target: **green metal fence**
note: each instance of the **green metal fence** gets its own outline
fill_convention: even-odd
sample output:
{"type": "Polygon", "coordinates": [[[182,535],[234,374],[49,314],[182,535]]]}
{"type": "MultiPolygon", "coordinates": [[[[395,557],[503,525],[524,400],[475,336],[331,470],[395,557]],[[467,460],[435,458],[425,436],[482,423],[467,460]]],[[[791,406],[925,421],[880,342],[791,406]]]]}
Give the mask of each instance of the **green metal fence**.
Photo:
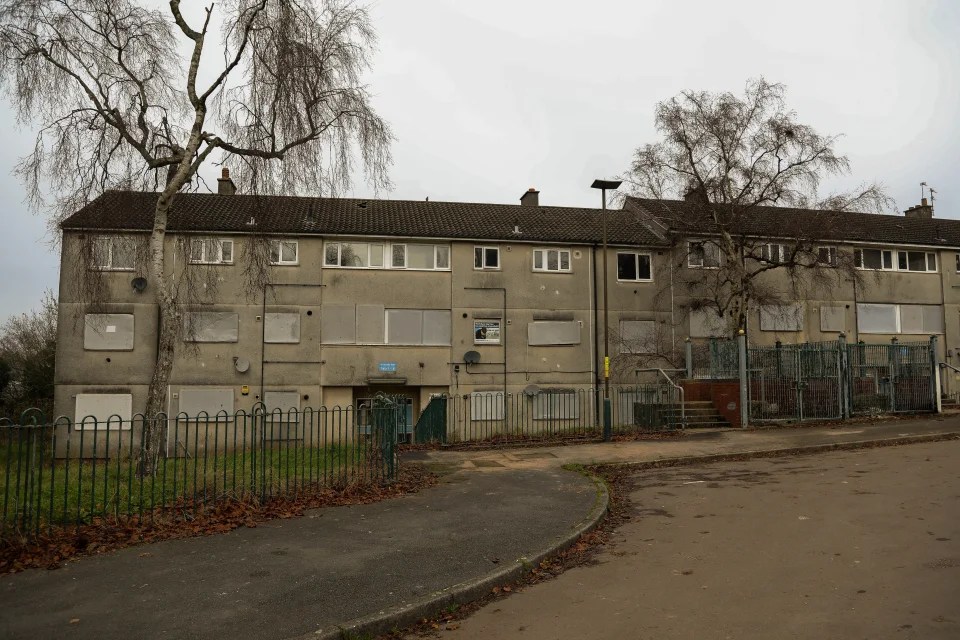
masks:
{"type": "MultiPolygon", "coordinates": [[[[414,429],[414,441],[419,442],[461,443],[466,442],[513,442],[562,438],[599,439],[602,435],[602,416],[598,410],[602,407],[603,391],[590,388],[560,388],[538,390],[532,393],[481,392],[461,395],[436,395],[422,413],[414,429]]],[[[624,433],[642,430],[672,429],[681,427],[679,390],[664,383],[625,386],[617,385],[610,388],[613,433],[624,433]]]]}
{"type": "Polygon", "coordinates": [[[855,414],[929,411],[936,410],[936,399],[939,391],[936,387],[936,372],[937,362],[935,341],[925,342],[901,343],[895,340],[888,344],[870,344],[860,343],[848,345],[848,380],[851,410],[855,414]]]}
{"type": "Polygon", "coordinates": [[[844,343],[835,342],[788,345],[778,343],[773,346],[750,346],[747,351],[750,419],[756,421],[790,420],[794,421],[836,419],[844,416],[844,377],[842,368],[844,343]]]}
{"type": "Polygon", "coordinates": [[[710,379],[714,380],[727,379],[737,379],[739,375],[739,353],[738,344],[735,339],[723,338],[711,338],[706,341],[699,341],[689,344],[690,354],[690,377],[697,379],[710,379]]]}
{"type": "Polygon", "coordinates": [[[793,421],[837,419],[859,414],[936,411],[938,395],[936,341],[935,337],[928,342],[902,343],[894,340],[887,344],[846,343],[843,339],[832,342],[754,346],[748,347],[748,378],[750,420],[755,421],[793,421]]]}
{"type": "Polygon", "coordinates": [[[47,423],[38,412],[26,412],[19,421],[0,420],[0,501],[0,539],[35,534],[58,527],[87,525],[100,519],[151,521],[161,518],[191,518],[206,506],[225,499],[265,501],[277,496],[294,496],[321,488],[390,481],[397,472],[395,447],[405,419],[404,408],[386,397],[377,399],[361,413],[353,407],[266,411],[260,404],[253,411],[194,416],[137,415],[128,421],[115,416],[103,422],[89,417],[78,422],[63,417],[47,423]],[[167,448],[154,473],[141,474],[141,444],[148,429],[161,429],[167,448]]]}

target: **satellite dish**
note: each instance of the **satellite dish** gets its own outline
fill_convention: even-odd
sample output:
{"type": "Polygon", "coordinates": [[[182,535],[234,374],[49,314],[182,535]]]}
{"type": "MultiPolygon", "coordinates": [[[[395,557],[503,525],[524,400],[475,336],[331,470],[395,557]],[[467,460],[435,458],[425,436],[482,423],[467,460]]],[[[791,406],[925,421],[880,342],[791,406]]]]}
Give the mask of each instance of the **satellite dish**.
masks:
{"type": "Polygon", "coordinates": [[[131,286],[136,292],[141,293],[146,289],[148,283],[146,279],[142,277],[135,277],[131,282],[131,286]]]}
{"type": "Polygon", "coordinates": [[[250,367],[250,360],[243,358],[237,358],[235,361],[235,369],[240,373],[244,373],[248,371],[250,367]]]}
{"type": "Polygon", "coordinates": [[[463,357],[464,362],[467,364],[475,364],[481,361],[481,356],[479,352],[471,350],[466,352],[463,357]]]}
{"type": "Polygon", "coordinates": [[[528,396],[532,397],[537,395],[540,393],[540,389],[538,385],[534,384],[531,384],[524,388],[523,393],[528,396]]]}

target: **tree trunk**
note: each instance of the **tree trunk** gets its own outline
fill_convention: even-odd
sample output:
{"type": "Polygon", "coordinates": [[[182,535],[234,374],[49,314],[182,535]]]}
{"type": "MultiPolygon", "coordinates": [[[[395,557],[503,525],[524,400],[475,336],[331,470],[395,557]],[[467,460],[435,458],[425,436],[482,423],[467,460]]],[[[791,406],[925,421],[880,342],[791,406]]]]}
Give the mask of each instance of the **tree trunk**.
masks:
{"type": "Polygon", "coordinates": [[[167,389],[174,363],[181,319],[181,314],[173,294],[165,270],[166,260],[165,239],[168,215],[176,190],[171,191],[171,184],[167,184],[167,188],[159,197],[155,212],[155,222],[150,241],[150,260],[148,272],[154,293],[159,315],[157,354],[145,409],[141,448],[140,473],[144,476],[151,475],[156,472],[159,457],[163,453],[167,431],[167,421],[161,418],[166,414],[167,389]]]}

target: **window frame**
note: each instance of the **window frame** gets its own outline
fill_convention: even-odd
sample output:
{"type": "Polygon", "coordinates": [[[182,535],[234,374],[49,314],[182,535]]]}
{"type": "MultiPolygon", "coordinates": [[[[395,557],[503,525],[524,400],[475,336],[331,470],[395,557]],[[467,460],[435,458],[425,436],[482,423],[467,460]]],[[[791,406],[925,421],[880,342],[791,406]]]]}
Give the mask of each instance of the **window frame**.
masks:
{"type": "Polygon", "coordinates": [[[908,249],[900,250],[895,251],[897,255],[896,270],[898,271],[916,273],[937,273],[937,253],[924,250],[912,250],[908,249]],[[910,253],[917,254],[923,254],[924,269],[910,269],[910,253]],[[900,267],[901,261],[901,257],[905,259],[906,268],[900,267]],[[934,268],[930,270],[930,263],[931,255],[933,258],[934,268]]]}
{"type": "Polygon", "coordinates": [[[497,271],[501,270],[501,258],[499,245],[474,245],[474,270],[483,271],[497,271]],[[487,251],[494,251],[496,255],[496,266],[490,266],[487,261],[487,251]],[[481,265],[477,264],[479,256],[481,265]],[[476,255],[479,249],[480,255],[476,255]]]}
{"type": "Polygon", "coordinates": [[[335,269],[350,269],[361,270],[366,269],[387,270],[422,271],[438,271],[442,272],[451,271],[452,251],[451,245],[446,243],[400,242],[393,243],[385,241],[367,240],[337,240],[325,242],[323,248],[323,267],[335,269]],[[342,265],[342,244],[366,245],[367,249],[366,264],[361,266],[342,265]],[[409,246],[432,247],[433,267],[409,267],[409,246]],[[371,265],[371,258],[374,245],[382,247],[383,255],[379,265],[371,265]],[[331,264],[328,259],[328,250],[335,246],[337,250],[336,264],[331,264]],[[400,248],[402,253],[402,263],[398,263],[395,258],[400,257],[395,253],[400,248]],[[437,266],[441,261],[441,255],[445,253],[446,266],[437,266]]]}
{"type": "Polygon", "coordinates": [[[816,246],[816,264],[819,266],[832,267],[836,267],[838,263],[837,259],[838,255],[837,247],[824,245],[824,246],[816,246]],[[826,250],[828,258],[828,261],[823,261],[821,257],[821,252],[826,250]]]}
{"type": "Polygon", "coordinates": [[[215,265],[231,265],[234,263],[235,251],[234,239],[210,236],[199,236],[190,238],[188,249],[188,262],[192,264],[215,265]],[[218,259],[214,260],[207,257],[207,248],[211,246],[213,242],[216,242],[219,255],[218,259]],[[201,259],[195,259],[193,249],[196,242],[200,242],[201,252],[201,259]],[[223,259],[224,249],[225,244],[230,246],[230,260],[223,259]]]}
{"type": "Polygon", "coordinates": [[[532,271],[539,273],[572,273],[572,252],[570,249],[543,247],[541,248],[534,248],[532,252],[532,271]],[[549,269],[549,252],[557,252],[557,269],[549,269]],[[568,267],[566,269],[562,268],[563,262],[561,258],[562,253],[567,253],[567,263],[568,267]],[[537,253],[542,254],[541,259],[541,267],[537,267],[537,253]]]}
{"type": "MultiPolygon", "coordinates": [[[[939,273],[939,259],[937,251],[929,251],[925,249],[897,249],[870,247],[856,247],[854,251],[854,267],[859,270],[870,271],[891,271],[905,273],[939,273]],[[879,251],[881,255],[881,268],[864,267],[864,251],[879,251]],[[909,253],[919,253],[924,255],[924,270],[914,270],[909,268],[909,253]],[[890,267],[884,266],[884,254],[890,254],[890,267]],[[906,258],[906,268],[901,267],[901,255],[906,258]],[[930,268],[931,256],[933,263],[933,269],[930,268]]],[[[957,253],[958,269],[960,269],[960,254],[957,253]]]]}
{"type": "Polygon", "coordinates": [[[698,269],[720,269],[722,260],[719,246],[714,242],[710,240],[687,240],[687,267],[698,269]],[[694,246],[699,246],[704,249],[708,245],[714,247],[716,254],[716,265],[707,265],[706,260],[707,256],[705,250],[699,264],[694,263],[692,259],[694,256],[693,250],[694,246]]]}
{"type": "Polygon", "coordinates": [[[323,248],[323,268],[354,269],[354,270],[373,269],[383,269],[388,268],[383,265],[384,260],[381,256],[381,265],[371,265],[372,250],[374,246],[380,246],[384,256],[390,244],[385,242],[379,242],[363,240],[353,241],[339,240],[325,242],[323,248]],[[365,264],[360,266],[346,265],[341,264],[343,254],[342,249],[342,244],[361,245],[365,245],[367,249],[365,264]],[[337,250],[336,263],[331,265],[328,261],[328,249],[335,246],[337,250]]]}
{"type": "Polygon", "coordinates": [[[639,251],[616,251],[617,265],[617,271],[616,280],[619,282],[653,282],[653,261],[651,253],[639,251]],[[619,268],[619,264],[620,256],[633,256],[634,260],[634,266],[636,277],[633,279],[625,279],[620,277],[619,268]],[[646,256],[648,261],[649,278],[644,278],[640,277],[639,260],[640,256],[646,256]]]}
{"type": "Polygon", "coordinates": [[[765,243],[760,246],[760,259],[770,264],[783,264],[788,251],[787,245],[780,243],[772,242],[770,243],[765,243]],[[774,248],[775,246],[777,255],[774,258],[774,248]]]}
{"type": "Polygon", "coordinates": [[[90,264],[88,269],[96,271],[132,272],[136,270],[136,241],[132,237],[120,235],[98,235],[93,237],[93,243],[90,255],[90,264]],[[129,267],[125,266],[114,266],[114,256],[115,246],[118,241],[130,243],[130,248],[133,252],[133,263],[129,267]],[[97,243],[105,241],[109,243],[107,247],[108,264],[94,264],[97,260],[97,243]]]}
{"type": "Polygon", "coordinates": [[[269,246],[269,264],[275,266],[299,266],[299,241],[288,239],[271,239],[269,246]],[[283,243],[293,243],[295,256],[292,261],[283,259],[283,243]],[[277,248],[277,256],[278,258],[275,262],[272,258],[275,244],[277,248]]]}

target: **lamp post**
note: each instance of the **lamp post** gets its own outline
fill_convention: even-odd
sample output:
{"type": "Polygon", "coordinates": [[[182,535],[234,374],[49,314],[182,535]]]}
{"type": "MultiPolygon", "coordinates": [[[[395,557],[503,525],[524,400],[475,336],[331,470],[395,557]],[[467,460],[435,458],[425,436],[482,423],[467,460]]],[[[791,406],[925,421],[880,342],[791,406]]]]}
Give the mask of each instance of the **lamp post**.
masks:
{"type": "Polygon", "coordinates": [[[608,189],[617,190],[623,182],[616,180],[607,180],[595,179],[590,188],[600,189],[602,194],[603,271],[604,343],[604,390],[603,413],[603,436],[606,441],[610,440],[612,429],[612,411],[609,388],[610,359],[609,355],[608,282],[607,220],[606,193],[608,189]]]}

